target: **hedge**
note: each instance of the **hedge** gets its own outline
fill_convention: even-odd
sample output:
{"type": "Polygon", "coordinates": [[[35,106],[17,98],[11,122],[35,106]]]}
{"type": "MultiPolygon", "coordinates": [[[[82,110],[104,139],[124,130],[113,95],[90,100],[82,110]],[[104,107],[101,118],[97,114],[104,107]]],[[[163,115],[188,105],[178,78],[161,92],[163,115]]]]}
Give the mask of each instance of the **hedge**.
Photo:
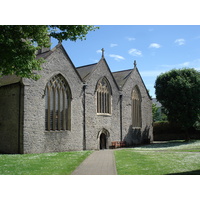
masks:
{"type": "MultiPolygon", "coordinates": [[[[174,123],[166,122],[154,122],[153,125],[153,130],[154,140],[157,141],[174,140],[184,140],[185,138],[185,133],[181,128],[181,127],[174,123]]],[[[191,128],[190,131],[190,139],[200,139],[200,131],[193,128],[191,128]]]]}

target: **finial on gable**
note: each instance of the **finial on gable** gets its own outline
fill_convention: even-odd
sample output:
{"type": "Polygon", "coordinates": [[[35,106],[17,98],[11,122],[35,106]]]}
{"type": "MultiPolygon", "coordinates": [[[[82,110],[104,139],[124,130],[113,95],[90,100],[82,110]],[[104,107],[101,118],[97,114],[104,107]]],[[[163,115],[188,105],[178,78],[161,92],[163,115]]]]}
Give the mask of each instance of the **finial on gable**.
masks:
{"type": "Polygon", "coordinates": [[[136,60],[134,60],[134,68],[138,67],[137,66],[136,60]]]}
{"type": "Polygon", "coordinates": [[[102,58],[104,58],[104,50],[105,52],[104,48],[101,49],[102,53],[102,58]]]}

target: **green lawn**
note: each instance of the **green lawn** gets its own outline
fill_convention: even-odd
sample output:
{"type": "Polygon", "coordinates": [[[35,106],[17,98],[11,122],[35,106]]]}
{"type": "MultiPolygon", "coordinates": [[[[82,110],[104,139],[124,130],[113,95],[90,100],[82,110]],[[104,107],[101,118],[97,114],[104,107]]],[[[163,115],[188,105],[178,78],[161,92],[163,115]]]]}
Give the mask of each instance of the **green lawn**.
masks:
{"type": "Polygon", "coordinates": [[[118,174],[123,175],[153,175],[176,174],[200,174],[200,141],[182,142],[184,141],[174,141],[170,142],[157,144],[146,145],[141,147],[117,150],[115,152],[116,163],[118,174]]]}
{"type": "MultiPolygon", "coordinates": [[[[139,147],[135,148],[119,149],[115,151],[116,164],[118,173],[120,175],[148,175],[177,174],[200,174],[200,141],[192,141],[187,143],[183,141],[174,141],[170,142],[146,145],[139,147]]],[[[63,175],[70,174],[92,151],[79,151],[75,152],[68,152],[50,153],[38,154],[10,155],[0,154],[0,174],[4,175],[63,175]]]]}
{"type": "Polygon", "coordinates": [[[3,175],[64,175],[71,174],[71,172],[92,152],[90,151],[78,151],[76,152],[69,152],[49,153],[39,154],[7,155],[3,154],[5,155],[0,154],[0,174],[3,175]]]}

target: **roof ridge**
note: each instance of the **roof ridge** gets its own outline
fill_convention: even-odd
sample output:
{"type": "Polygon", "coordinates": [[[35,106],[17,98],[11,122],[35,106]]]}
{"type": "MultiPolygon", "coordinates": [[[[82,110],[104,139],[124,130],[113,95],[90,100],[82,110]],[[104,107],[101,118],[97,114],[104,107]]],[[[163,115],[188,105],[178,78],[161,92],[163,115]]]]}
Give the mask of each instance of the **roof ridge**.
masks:
{"type": "Polygon", "coordinates": [[[128,69],[124,70],[112,72],[113,73],[126,72],[124,71],[134,70],[132,69],[128,69]]]}
{"type": "Polygon", "coordinates": [[[90,66],[98,64],[96,63],[92,63],[94,64],[90,64],[77,67],[75,68],[81,68],[90,66]]]}

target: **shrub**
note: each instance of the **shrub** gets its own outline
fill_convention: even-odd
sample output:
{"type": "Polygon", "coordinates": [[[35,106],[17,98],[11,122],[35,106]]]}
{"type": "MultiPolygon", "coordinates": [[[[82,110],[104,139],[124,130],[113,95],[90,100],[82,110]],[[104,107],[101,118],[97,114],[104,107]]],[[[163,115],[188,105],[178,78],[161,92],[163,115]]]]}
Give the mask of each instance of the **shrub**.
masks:
{"type": "MultiPolygon", "coordinates": [[[[182,127],[175,123],[171,123],[166,121],[161,121],[163,122],[154,122],[153,125],[153,130],[154,140],[156,141],[161,140],[184,140],[185,138],[185,131],[180,128],[182,127]]],[[[191,128],[190,131],[190,138],[193,139],[200,139],[200,131],[193,128],[191,128]]]]}

